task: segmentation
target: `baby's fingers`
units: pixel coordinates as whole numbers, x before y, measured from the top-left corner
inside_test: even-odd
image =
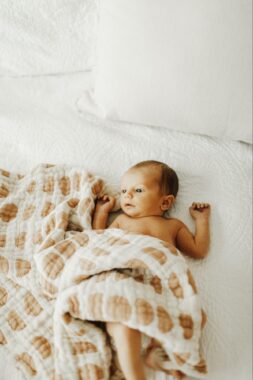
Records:
[[[102,195],[98,197],[98,200],[103,201],[107,201],[109,199],[108,195],[104,194],[106,195]]]
[[[209,203],[199,202],[193,202],[192,204],[192,208],[195,209],[199,209],[210,208],[210,204]]]
[[[203,203],[197,202],[193,202],[192,205],[192,209],[199,209],[203,207],[202,204]]]

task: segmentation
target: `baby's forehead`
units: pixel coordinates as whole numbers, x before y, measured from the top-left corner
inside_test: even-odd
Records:
[[[159,181],[160,179],[160,175],[159,171],[155,170],[152,168],[132,168],[130,169],[124,173],[121,179],[121,183],[134,182],[136,181],[140,183],[143,182],[148,182]]]

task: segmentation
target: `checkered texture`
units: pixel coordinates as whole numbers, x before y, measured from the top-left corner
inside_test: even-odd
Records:
[[[156,238],[126,233],[118,229],[91,231],[91,217],[96,196],[102,192],[104,187],[103,181],[85,170],[63,166],[40,165],[25,177],[0,170],[0,319],[1,323],[0,342],[2,347],[15,357],[18,367],[22,369],[26,378],[64,380],[81,379],[85,380],[122,379],[122,375],[112,359],[112,348],[104,327],[104,321],[118,321],[160,341],[165,354],[167,371],[177,369],[196,378],[205,378],[206,364],[200,353],[200,342],[203,317],[195,283],[183,257],[174,247]]]

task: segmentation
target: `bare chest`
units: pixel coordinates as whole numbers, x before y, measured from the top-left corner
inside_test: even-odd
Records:
[[[128,232],[152,236],[167,242],[175,246],[176,246],[176,240],[177,228],[176,223],[172,220],[163,218],[159,219],[154,218],[144,218],[136,219],[128,218],[121,222],[120,228]]]

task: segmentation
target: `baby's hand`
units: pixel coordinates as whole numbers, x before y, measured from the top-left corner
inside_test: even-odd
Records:
[[[104,195],[100,197],[99,197],[96,202],[95,212],[98,213],[104,213],[109,214],[112,210],[114,206],[116,201],[114,197],[108,195]]]
[[[208,220],[210,213],[211,208],[210,204],[206,203],[197,203],[193,202],[191,207],[189,209],[190,215],[191,215],[193,219],[198,220],[196,219]]]

